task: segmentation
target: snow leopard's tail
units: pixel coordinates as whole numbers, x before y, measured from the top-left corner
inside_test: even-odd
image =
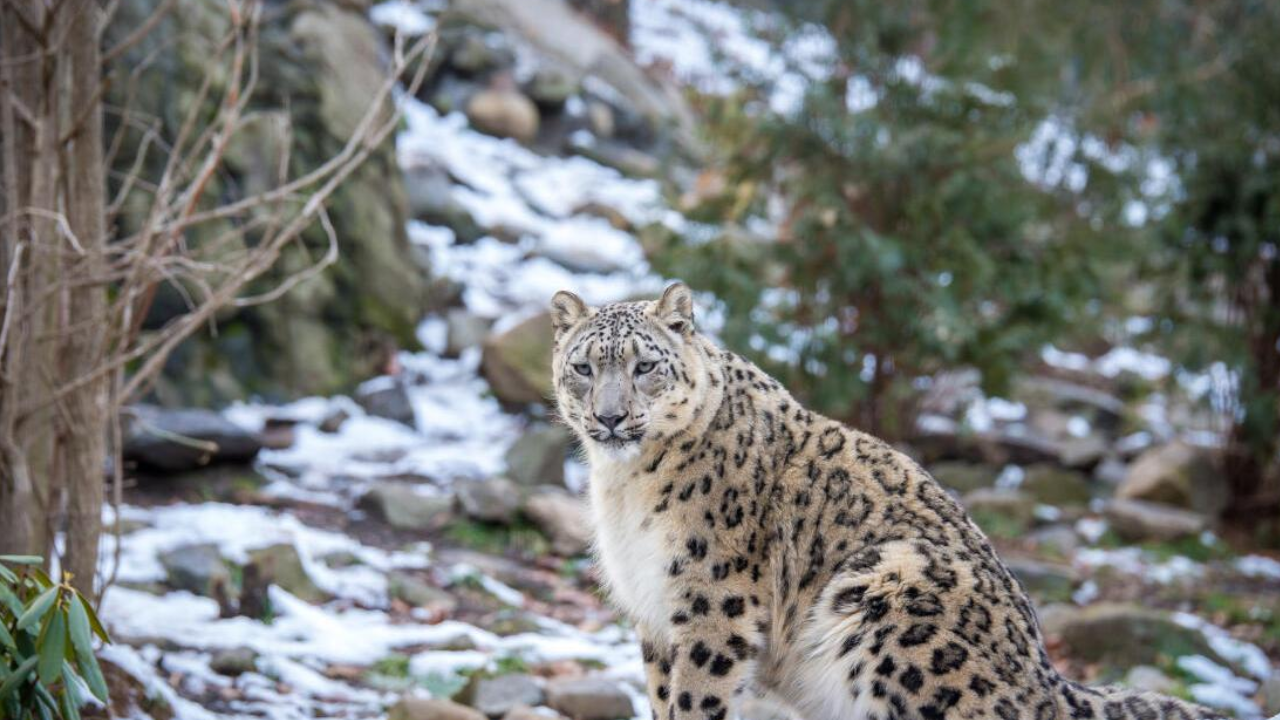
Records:
[[[1062,685],[1063,707],[1061,718],[1073,720],[1227,720],[1226,716],[1193,703],[1152,692],[1141,691],[1115,686],[1091,687],[1068,681]]]

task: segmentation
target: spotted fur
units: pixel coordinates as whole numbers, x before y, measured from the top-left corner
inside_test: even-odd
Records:
[[[694,330],[691,293],[679,283],[654,302],[616,303],[592,310],[571,293],[558,293],[552,304],[555,344],[553,368],[559,414],[582,440],[590,467],[590,496],[598,555],[611,595],[638,626],[655,720],[726,720],[744,691],[768,690],[790,702],[807,720],[1190,720],[1219,717],[1201,708],[1156,694],[1083,686],[1058,675],[1045,651],[1033,607],[1019,584],[956,502],[919,465],[876,438],[806,410],[776,381],[736,354],[718,348]]]

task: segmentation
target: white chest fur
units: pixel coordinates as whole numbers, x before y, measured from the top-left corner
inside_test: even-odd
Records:
[[[651,508],[643,506],[644,500],[616,474],[593,471],[591,481],[591,515],[595,527],[597,556],[614,602],[634,621],[640,623],[650,632],[668,633],[671,611],[669,606],[666,568],[675,537],[669,536],[662,524],[651,521],[647,525],[644,520],[651,516]]]

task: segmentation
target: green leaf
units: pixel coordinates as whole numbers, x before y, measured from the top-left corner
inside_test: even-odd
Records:
[[[24,606],[11,589],[0,583],[0,603],[3,603],[15,617],[20,616],[24,610]]]
[[[17,649],[14,639],[2,622],[0,622],[0,644],[15,652]]]
[[[13,674],[8,677],[0,687],[0,701],[2,701],[17,689],[27,678],[35,668],[38,661],[37,657],[33,656],[27,658],[17,669]]]
[[[63,662],[63,691],[60,700],[62,710],[63,720],[80,720],[80,707],[84,704],[80,689],[80,685],[77,681],[73,669],[69,664]]]
[[[57,702],[49,691],[41,684],[37,683],[34,688],[36,696],[39,701],[37,708],[40,712],[41,718],[46,718],[52,720],[58,714]]]
[[[18,630],[26,630],[40,622],[52,606],[58,595],[58,587],[50,587],[37,597],[19,618],[17,626]]]
[[[0,564],[0,579],[9,584],[17,584],[18,580],[16,575],[4,565]]]
[[[61,678],[67,635],[65,614],[56,610],[50,617],[42,634],[39,650],[39,660],[38,669],[41,682],[47,685],[51,685]]]
[[[68,613],[70,634],[80,674],[84,679],[93,695],[103,702],[107,702],[107,689],[104,676],[94,655],[90,633],[90,622],[89,615],[92,611],[82,597],[77,594],[75,600],[70,603]]]
[[[105,643],[111,643],[110,637],[97,615],[91,602],[77,591],[76,595],[87,614],[89,620],[90,626],[95,634]]]
[[[44,561],[42,557],[29,555],[0,555],[0,562],[13,564],[32,565],[42,565]]]

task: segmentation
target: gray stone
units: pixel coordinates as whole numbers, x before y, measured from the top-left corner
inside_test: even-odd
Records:
[[[388,711],[387,720],[487,720],[486,716],[476,710],[448,700],[440,699],[428,699],[414,695],[405,695]]]
[[[1040,503],[1052,505],[1083,505],[1089,502],[1091,493],[1087,477],[1081,473],[1048,464],[1041,464],[1026,468],[1023,481],[1018,488]]]
[[[585,503],[579,498],[560,488],[547,487],[536,490],[525,502],[524,513],[551,541],[552,550],[558,555],[571,556],[584,554],[590,546],[592,536]]]
[[[399,379],[388,377],[379,377],[361,384],[357,389],[354,400],[369,414],[402,423],[412,428],[416,428],[416,416],[405,383]]]
[[[1263,682],[1260,693],[1261,699],[1261,705],[1264,716],[1271,717],[1274,715],[1280,715],[1280,673],[1272,672],[1271,676]]]
[[[1125,676],[1124,683],[1128,687],[1140,690],[1159,693],[1168,695],[1176,691],[1179,687],[1178,683],[1157,668],[1149,665],[1139,665],[1131,668]]]
[[[513,49],[505,36],[501,33],[481,31],[469,28],[457,41],[449,54],[449,65],[464,75],[474,75],[509,68],[515,65],[516,57]]]
[[[216,544],[210,543],[184,545],[161,553],[158,558],[166,573],[166,584],[172,588],[210,597],[223,597],[229,591],[231,578],[229,570]]]
[[[248,463],[254,459],[262,446],[260,436],[233,423],[215,411],[200,409],[164,409],[150,405],[133,405],[124,414],[123,457],[148,469],[166,472],[175,472],[194,469],[211,463],[222,462]]]
[[[458,243],[470,243],[483,236],[484,232],[471,213],[454,195],[454,185],[447,172],[440,166],[433,164],[413,165],[404,170],[404,180],[410,216],[427,224],[451,228]]]
[[[988,466],[958,461],[939,461],[931,464],[928,468],[929,472],[939,483],[960,493],[965,493],[984,488],[993,487],[999,472],[995,469]]]
[[[563,109],[568,99],[579,92],[580,86],[579,78],[569,70],[549,64],[538,69],[525,87],[525,92],[539,108],[547,112],[558,112]]]
[[[1045,554],[1060,558],[1070,557],[1080,546],[1082,540],[1071,525],[1053,525],[1048,527],[1038,529],[1029,534],[1027,538],[1034,548]]]
[[[413,573],[402,570],[393,570],[387,575],[388,593],[391,598],[399,600],[411,606],[435,610],[448,614],[453,612],[457,606],[457,601],[451,594],[430,584]]]
[[[1125,404],[1121,399],[1100,389],[1056,378],[1030,377],[1020,380],[1017,384],[1015,397],[1031,405],[1047,406],[1085,416],[1097,423],[1109,428],[1117,427],[1125,411]]]
[[[963,495],[962,503],[971,516],[978,520],[986,516],[1000,518],[1021,528],[1029,527],[1034,521],[1035,500],[1028,495],[1017,490],[1007,489],[982,488]]]
[[[1171,541],[1198,535],[1209,527],[1208,519],[1200,514],[1170,506],[1139,500],[1115,499],[1106,504],[1105,515],[1108,523],[1123,539],[1131,541]]]
[[[322,602],[330,596],[317,586],[307,573],[297,549],[291,544],[283,543],[252,551],[248,563],[244,569],[246,593],[252,583],[250,578],[254,578],[263,587],[274,585],[308,602]]]
[[[1128,474],[1128,466],[1119,458],[1112,456],[1107,456],[1093,468],[1093,476],[1095,480],[1110,486],[1118,486]]]
[[[488,336],[491,324],[489,320],[475,315],[463,308],[452,308],[446,314],[447,339],[445,353],[445,357],[459,357],[465,350],[475,347],[480,347]]]
[[[1081,438],[1072,438],[1064,441],[1061,448],[1060,464],[1068,468],[1086,470],[1096,467],[1103,460],[1110,448],[1108,440],[1100,435],[1092,434]]]
[[[561,679],[551,681],[546,688],[547,705],[574,720],[614,720],[633,717],[635,712],[629,695],[613,681],[597,677]]]
[[[1064,602],[1070,599],[1078,577],[1077,573],[1069,566],[1017,558],[1005,560],[1006,565],[1024,586],[1031,596],[1042,601]]]
[[[521,486],[549,485],[564,486],[564,467],[572,440],[572,434],[568,429],[560,425],[539,424],[530,426],[506,453],[507,475]]]
[[[490,678],[474,677],[465,690],[461,699],[490,718],[500,718],[518,708],[541,705],[545,700],[541,681],[534,676],[526,674],[510,674]]]
[[[455,485],[455,495],[463,514],[470,518],[485,522],[508,524],[514,519],[519,510],[520,504],[519,490],[515,484],[503,478],[494,478],[485,480],[458,481]]]
[[[529,144],[536,138],[540,123],[537,107],[529,98],[515,90],[492,88],[475,93],[467,103],[465,112],[472,126],[480,131],[494,136],[514,139],[524,144]]]
[[[221,649],[214,652],[210,661],[210,669],[219,674],[235,677],[248,672],[255,672],[258,655],[252,648],[241,646],[233,648]]]
[[[485,342],[480,369],[496,397],[502,402],[517,405],[546,402],[552,395],[551,354],[553,335],[549,314],[541,313],[500,334],[492,335]]]
[[[424,531],[437,526],[446,519],[453,504],[452,498],[444,496],[430,496],[417,493],[409,485],[389,482],[376,485],[359,498],[357,506],[375,518],[399,530]]]
[[[1225,475],[1218,469],[1211,451],[1194,447],[1181,441],[1146,450],[1132,464],[1124,481],[1117,490],[1116,497],[1162,503],[1194,511],[1215,518],[1228,504],[1230,497]]]

